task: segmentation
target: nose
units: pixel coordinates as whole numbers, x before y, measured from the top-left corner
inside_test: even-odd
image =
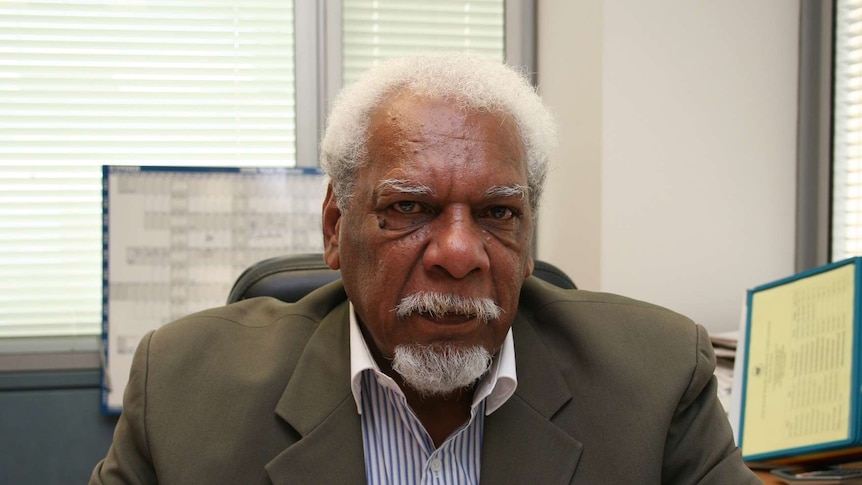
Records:
[[[483,272],[489,269],[490,263],[483,239],[485,235],[483,228],[475,221],[469,208],[459,207],[446,210],[437,216],[432,225],[430,239],[423,256],[423,266],[427,271],[441,270],[458,279],[464,278],[474,272]]]

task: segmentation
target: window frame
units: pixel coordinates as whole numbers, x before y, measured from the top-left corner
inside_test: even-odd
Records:
[[[324,126],[326,114],[341,86],[341,0],[294,0],[296,115],[296,167],[318,167],[318,141]],[[101,334],[66,337],[25,337],[0,339],[0,372],[74,370],[100,368],[104,365]],[[531,74],[531,80],[535,85],[536,61],[536,0],[505,0],[505,55],[507,64],[520,68]]]
[[[835,6],[834,1],[820,2],[800,2],[799,78],[799,107],[797,144],[796,251],[795,271],[800,272],[826,264],[831,260],[831,234],[832,164],[834,56],[834,36]]]

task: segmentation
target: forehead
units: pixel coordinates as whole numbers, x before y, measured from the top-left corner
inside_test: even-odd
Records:
[[[447,165],[463,165],[464,170],[478,169],[485,165],[495,165],[512,169],[520,175],[526,174],[525,150],[515,121],[510,115],[474,108],[465,108],[464,104],[452,99],[424,96],[401,90],[390,95],[370,114],[367,135],[368,165],[380,169],[382,165],[407,165],[417,163],[430,170]]]
[[[453,98],[431,96],[418,94],[402,89],[387,95],[377,107],[370,112],[369,121],[369,131],[372,135],[388,128],[405,130],[416,133],[422,132],[431,133],[462,129],[493,138],[497,142],[510,140],[519,146],[522,144],[513,116],[484,108],[472,107],[467,103]]]

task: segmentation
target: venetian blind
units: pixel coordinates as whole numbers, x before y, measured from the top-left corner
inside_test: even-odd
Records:
[[[836,3],[835,40],[834,105],[833,132],[833,178],[831,259],[834,261],[857,255],[862,255],[862,0],[840,0]]]
[[[289,0],[33,0],[0,3],[0,337],[98,334],[101,330],[101,164],[216,166],[294,166],[294,118],[293,3]]]
[[[351,83],[360,73],[382,59],[418,52],[441,51],[470,51],[486,55],[502,61],[505,55],[504,0],[480,0],[470,1],[448,0],[433,1],[421,0],[343,0],[343,77],[345,85]]]

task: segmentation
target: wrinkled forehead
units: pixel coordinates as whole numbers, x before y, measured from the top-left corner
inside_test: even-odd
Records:
[[[369,122],[366,157],[367,161],[358,171],[359,185],[354,190],[373,194],[398,192],[439,198],[458,197],[486,200],[505,197],[529,198],[526,156],[512,118],[503,115],[467,109],[452,100],[401,94],[388,99],[372,116]]]
[[[494,110],[483,107],[476,107],[467,100],[448,96],[435,96],[418,93],[403,88],[387,95],[369,114],[366,132],[366,152],[370,153],[384,145],[395,142],[424,141],[437,137],[444,143],[446,139],[459,140],[468,139],[476,142],[500,145],[511,160],[526,163],[526,151],[515,118],[501,110]]]

